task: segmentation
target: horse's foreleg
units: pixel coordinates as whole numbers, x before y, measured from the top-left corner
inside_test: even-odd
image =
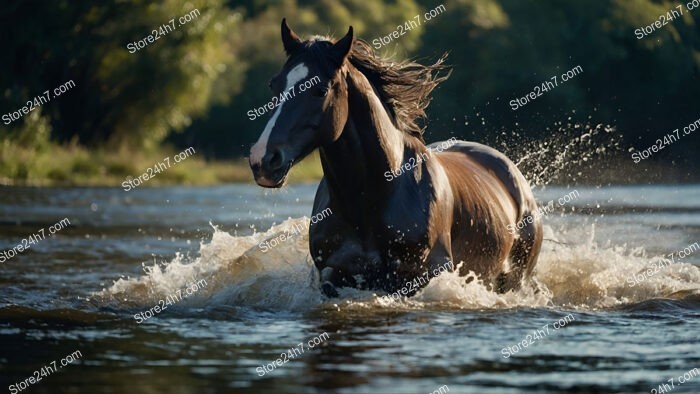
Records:
[[[337,297],[336,287],[376,288],[386,276],[382,265],[380,256],[378,252],[366,252],[358,243],[350,242],[345,242],[338,250],[334,252],[321,264],[316,264],[320,271],[322,289],[327,296],[332,297]]]
[[[414,280],[421,285],[417,287],[408,286],[414,290],[407,295],[411,296],[415,294],[419,289],[425,287],[429,281],[431,279],[443,272],[452,272],[455,268],[451,251],[450,239],[438,241],[430,250],[422,265],[421,264],[422,269],[416,270],[414,278],[409,279],[412,283]]]
[[[360,268],[356,264],[359,260],[360,254],[358,250],[353,250],[353,248],[345,244],[338,250],[332,253],[332,254],[316,264],[320,272],[321,289],[328,297],[338,297],[336,287],[355,287],[356,283],[354,276],[360,273]]]

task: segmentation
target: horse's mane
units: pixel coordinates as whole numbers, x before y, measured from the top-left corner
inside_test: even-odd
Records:
[[[399,129],[418,138],[423,141],[422,134],[425,127],[422,123],[426,117],[425,111],[431,100],[430,94],[436,86],[448,78],[451,72],[448,66],[443,64],[447,54],[443,55],[432,65],[422,65],[410,60],[395,62],[378,56],[370,45],[364,40],[356,39],[349,57],[349,62],[362,73],[377,90],[382,101],[388,106]],[[447,70],[446,75],[439,75],[442,70]]]
[[[410,60],[395,62],[379,56],[367,42],[356,38],[348,59],[353,66],[366,77],[375,88],[381,101],[386,104],[395,122],[397,128],[423,141],[422,134],[425,127],[423,123],[426,117],[425,111],[431,100],[430,95],[434,88],[449,77],[451,70],[443,63],[447,55],[443,55],[438,61],[431,65],[425,66]],[[320,58],[331,44],[330,38],[321,36],[315,36],[304,44]],[[442,70],[447,70],[446,75],[439,75]],[[323,65],[329,67],[328,63]]]

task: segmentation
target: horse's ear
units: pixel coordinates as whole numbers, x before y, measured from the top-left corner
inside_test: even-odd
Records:
[[[286,18],[283,18],[281,28],[281,32],[284,49],[288,56],[292,55],[301,45],[302,42],[299,38],[291,29],[286,22]]]
[[[338,66],[342,65],[345,59],[351,51],[354,38],[353,33],[353,28],[351,25],[346,35],[335,43],[330,50],[331,52],[331,57]]]

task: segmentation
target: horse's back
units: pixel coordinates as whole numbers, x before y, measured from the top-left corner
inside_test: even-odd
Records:
[[[513,200],[517,209],[517,215],[519,218],[528,212],[532,212],[537,207],[534,203],[534,197],[528,184],[524,177],[515,165],[509,158],[499,151],[490,147],[479,143],[468,141],[457,141],[443,152],[459,152],[464,154],[472,160],[488,171],[492,171],[495,176],[504,186]],[[434,151],[442,146],[444,142],[436,142],[427,146]]]

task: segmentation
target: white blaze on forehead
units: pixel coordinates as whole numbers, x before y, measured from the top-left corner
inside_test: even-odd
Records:
[[[266,155],[267,142],[286,100],[278,105],[260,137],[251,149],[249,160],[251,164],[261,164],[262,158]],[[286,77],[286,85],[284,91],[287,91],[308,75],[308,69],[303,62],[301,63],[290,70]]]

